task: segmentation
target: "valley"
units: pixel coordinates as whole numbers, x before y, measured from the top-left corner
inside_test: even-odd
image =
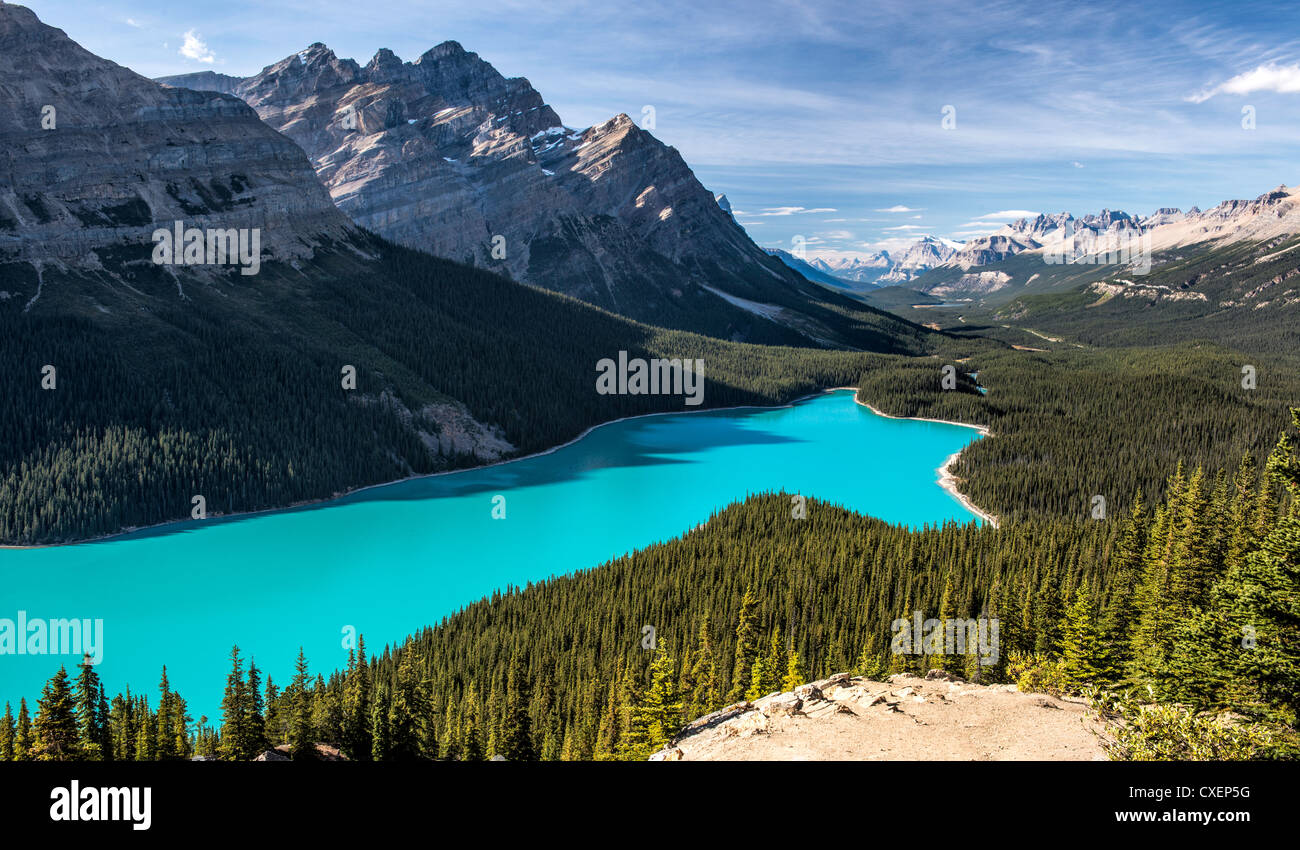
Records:
[[[537,50],[514,50],[466,24],[502,69],[538,63],[538,80],[587,127],[569,125],[525,76],[508,76],[439,27],[401,29],[408,60],[378,44],[364,63],[335,54],[377,35],[316,18],[291,21],[296,47],[276,28],[239,43],[240,62],[219,62],[194,28],[144,75],[105,57],[155,55],[105,35],[94,52],[26,7],[0,2],[0,516],[0,703],[0,762],[255,761],[671,761],[679,758],[1293,760],[1300,756],[1300,456],[1300,192],[1286,187],[1186,210],[1039,213],[1044,198],[1114,205],[1106,191],[1149,200],[1179,157],[1149,151],[1140,182],[1055,149],[1008,165],[993,121],[933,100],[931,79],[860,128],[828,94],[836,74],[763,86],[671,78],[748,26],[732,21],[649,76],[597,51],[578,60],[537,36]],[[992,621],[995,647],[895,650],[897,623]],[[94,625],[93,653],[25,652],[28,622]],[[771,53],[773,68],[844,52],[843,72],[890,61],[882,46]],[[1008,68],[1044,52],[1005,43],[1002,29],[980,46]],[[911,80],[910,70],[855,83],[854,102]],[[1168,94],[1159,109],[1192,109],[1216,95]],[[744,124],[747,109],[772,101],[791,113]],[[1078,132],[1105,159],[1116,146]],[[1242,192],[1269,167],[1252,163]]]

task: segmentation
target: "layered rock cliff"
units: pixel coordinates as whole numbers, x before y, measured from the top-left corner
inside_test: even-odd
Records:
[[[582,131],[567,126],[525,78],[506,78],[483,59],[449,40],[406,63],[385,48],[364,65],[339,57],[319,42],[270,66],[232,88],[270,125],[301,145],[336,203],[354,222],[400,244],[499,272],[650,323],[740,340],[898,350],[890,335],[914,336],[918,330],[811,283],[759,249],[695,176],[679,154],[624,114]],[[161,80],[170,85],[226,84],[190,75]]]
[[[29,281],[49,268],[117,273],[124,264],[149,262],[153,231],[179,220],[188,228],[259,228],[262,258],[288,261],[309,256],[320,241],[341,237],[353,228],[332,204],[300,148],[265,124],[244,102],[228,95],[164,87],[81,48],[62,31],[44,24],[26,7],[0,4],[0,210],[0,265],[8,266],[11,277]]]

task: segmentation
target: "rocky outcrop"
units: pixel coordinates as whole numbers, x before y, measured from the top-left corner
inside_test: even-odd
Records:
[[[1045,695],[1020,693],[1014,685],[976,685],[938,670],[932,670],[925,678],[898,674],[882,682],[842,673],[788,691],[733,705],[690,723],[660,751],[651,756],[652,761],[717,760],[1101,760],[1105,757],[1082,704]]]

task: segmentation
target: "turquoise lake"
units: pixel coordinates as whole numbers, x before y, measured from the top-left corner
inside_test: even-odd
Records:
[[[972,427],[881,417],[854,401],[852,391],[839,389],[781,408],[751,408],[642,417],[599,426],[580,440],[549,453],[494,466],[374,487],[331,502],[278,512],[178,523],[92,543],[0,552],[5,592],[0,617],[103,619],[103,657],[98,669],[112,695],[128,686],[155,701],[161,665],[197,717],[217,724],[230,647],[235,643],[280,685],[287,683],[300,644],[315,674],[344,665],[343,629],[352,625],[375,651],[500,588],[595,566],[607,560],[681,534],[727,504],[758,492],[782,490],[819,498],[884,520],[913,526],[978,519],[936,483],[945,459],[980,437]],[[33,712],[42,685],[62,662],[72,670],[79,656],[0,655],[0,702],[26,696]],[[506,519],[492,519],[493,496],[505,496]]]

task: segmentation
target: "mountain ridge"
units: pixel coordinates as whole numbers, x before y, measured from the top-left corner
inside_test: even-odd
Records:
[[[858,348],[877,348],[890,333],[915,333],[892,317],[808,281],[765,254],[698,180],[679,154],[623,113],[582,131],[567,126],[525,78],[508,78],[456,42],[447,40],[408,63],[382,48],[364,67],[318,43],[270,65],[235,86],[235,92],[268,123],[304,148],[337,205],[357,224],[399,243],[566,294],[635,319],[738,341]],[[166,85],[204,82],[185,76],[159,78]]]

